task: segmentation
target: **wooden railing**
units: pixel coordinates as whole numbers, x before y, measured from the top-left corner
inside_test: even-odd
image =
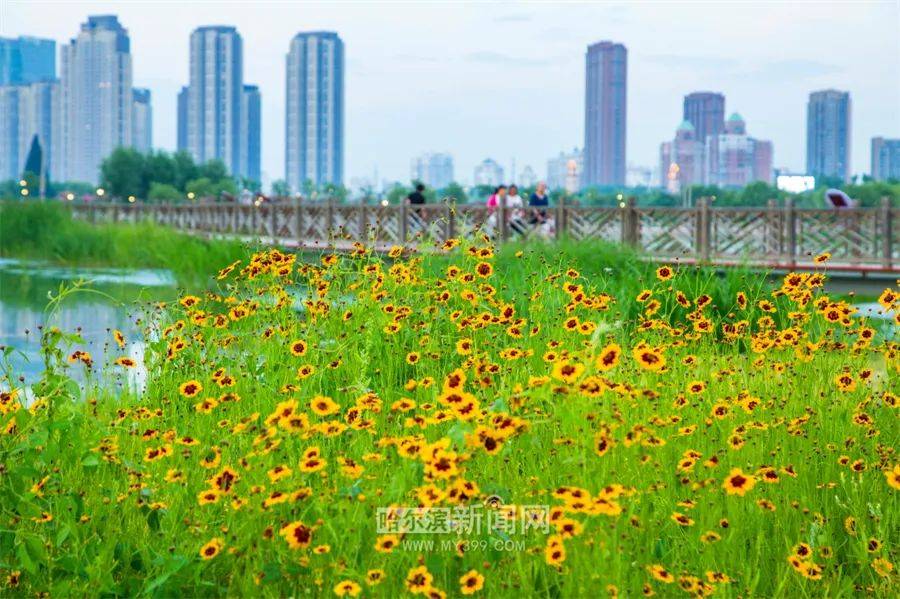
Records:
[[[879,207],[837,210],[795,208],[789,199],[781,207],[773,201],[765,208],[714,208],[702,197],[694,208],[638,207],[631,198],[619,207],[586,207],[562,204],[544,209],[545,223],[531,224],[531,208],[516,212],[502,205],[494,211],[483,205],[432,204],[417,206],[354,205],[300,201],[268,202],[258,206],[229,203],[133,204],[68,202],[75,217],[92,222],[129,222],[148,221],[192,232],[266,238],[276,243],[305,246],[357,240],[383,244],[411,244],[427,239],[438,244],[452,237],[469,237],[482,234],[496,240],[568,237],[577,240],[599,239],[631,245],[650,256],[719,263],[747,262],[790,267],[809,263],[816,254],[831,252],[832,262],[863,270],[895,271],[900,262],[900,246],[896,239],[900,226],[900,208],[893,207],[886,197]]]

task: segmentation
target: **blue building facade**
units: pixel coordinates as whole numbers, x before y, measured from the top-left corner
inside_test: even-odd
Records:
[[[190,80],[187,96],[186,148],[198,163],[203,163],[215,159],[221,160],[232,175],[240,174],[242,149],[241,128],[243,80],[242,38],[233,26],[208,26],[197,28],[192,34],[190,40]]]
[[[261,97],[258,86],[253,85],[244,85],[242,103],[242,139],[243,143],[241,161],[241,175],[253,181],[261,182]]]
[[[824,90],[811,93],[807,107],[807,173],[817,177],[835,177],[849,182],[850,176],[851,102],[849,93],[835,90]]]
[[[344,165],[344,44],[336,32],[300,32],[292,39],[286,59],[286,129],[285,133],[286,155],[286,180],[294,192],[307,192],[331,184],[343,184]]]
[[[51,80],[56,78],[56,42],[53,40],[22,36],[17,38],[6,38],[0,37],[0,85],[18,85]]]

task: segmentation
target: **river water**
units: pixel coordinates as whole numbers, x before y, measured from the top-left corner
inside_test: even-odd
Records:
[[[28,386],[39,378],[44,366],[40,350],[41,327],[55,326],[67,333],[77,332],[85,342],[66,348],[68,352],[80,350],[89,352],[95,364],[90,372],[80,364],[69,367],[72,376],[78,380],[99,374],[115,358],[123,355],[133,357],[140,363],[143,351],[143,336],[141,323],[144,308],[152,302],[175,298],[175,280],[168,271],[101,268],[75,268],[54,266],[42,263],[0,259],[0,346],[14,348],[8,357],[12,371]],[[66,296],[54,309],[50,310],[50,297],[58,295],[62,285],[70,287],[79,281],[85,282],[85,288],[93,291],[80,290]],[[125,348],[119,348],[112,336],[112,330],[120,330],[126,338]],[[130,374],[131,379],[140,378],[140,371]]]

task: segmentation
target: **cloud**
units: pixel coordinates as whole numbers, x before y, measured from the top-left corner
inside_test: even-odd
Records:
[[[395,54],[391,57],[396,61],[415,63],[435,63],[440,61],[441,59],[435,56],[430,56],[415,54]]]
[[[487,64],[522,67],[545,66],[558,63],[562,60],[560,57],[545,57],[537,58],[531,57],[513,56],[493,51],[477,51],[466,54],[464,57],[465,61]]]
[[[534,18],[532,14],[519,13],[515,14],[510,14],[496,17],[492,20],[497,23],[506,23],[525,22],[530,21]]]
[[[845,69],[836,65],[813,60],[796,59],[768,61],[745,76],[773,81],[793,80],[814,78],[842,73]]]
[[[678,68],[692,70],[705,69],[709,70],[730,69],[736,68],[740,64],[738,60],[732,58],[717,56],[663,55],[644,55],[639,57],[640,60],[667,68]]]

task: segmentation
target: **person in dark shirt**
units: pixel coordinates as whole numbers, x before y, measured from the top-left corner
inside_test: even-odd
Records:
[[[426,203],[426,199],[423,193],[426,187],[421,183],[417,183],[413,192],[408,195],[407,199],[407,203],[410,204],[421,205]]]
[[[544,223],[547,219],[547,212],[546,208],[549,207],[549,197],[547,193],[547,184],[542,181],[537,184],[535,191],[529,196],[529,207],[531,207],[530,224],[537,224]]]

